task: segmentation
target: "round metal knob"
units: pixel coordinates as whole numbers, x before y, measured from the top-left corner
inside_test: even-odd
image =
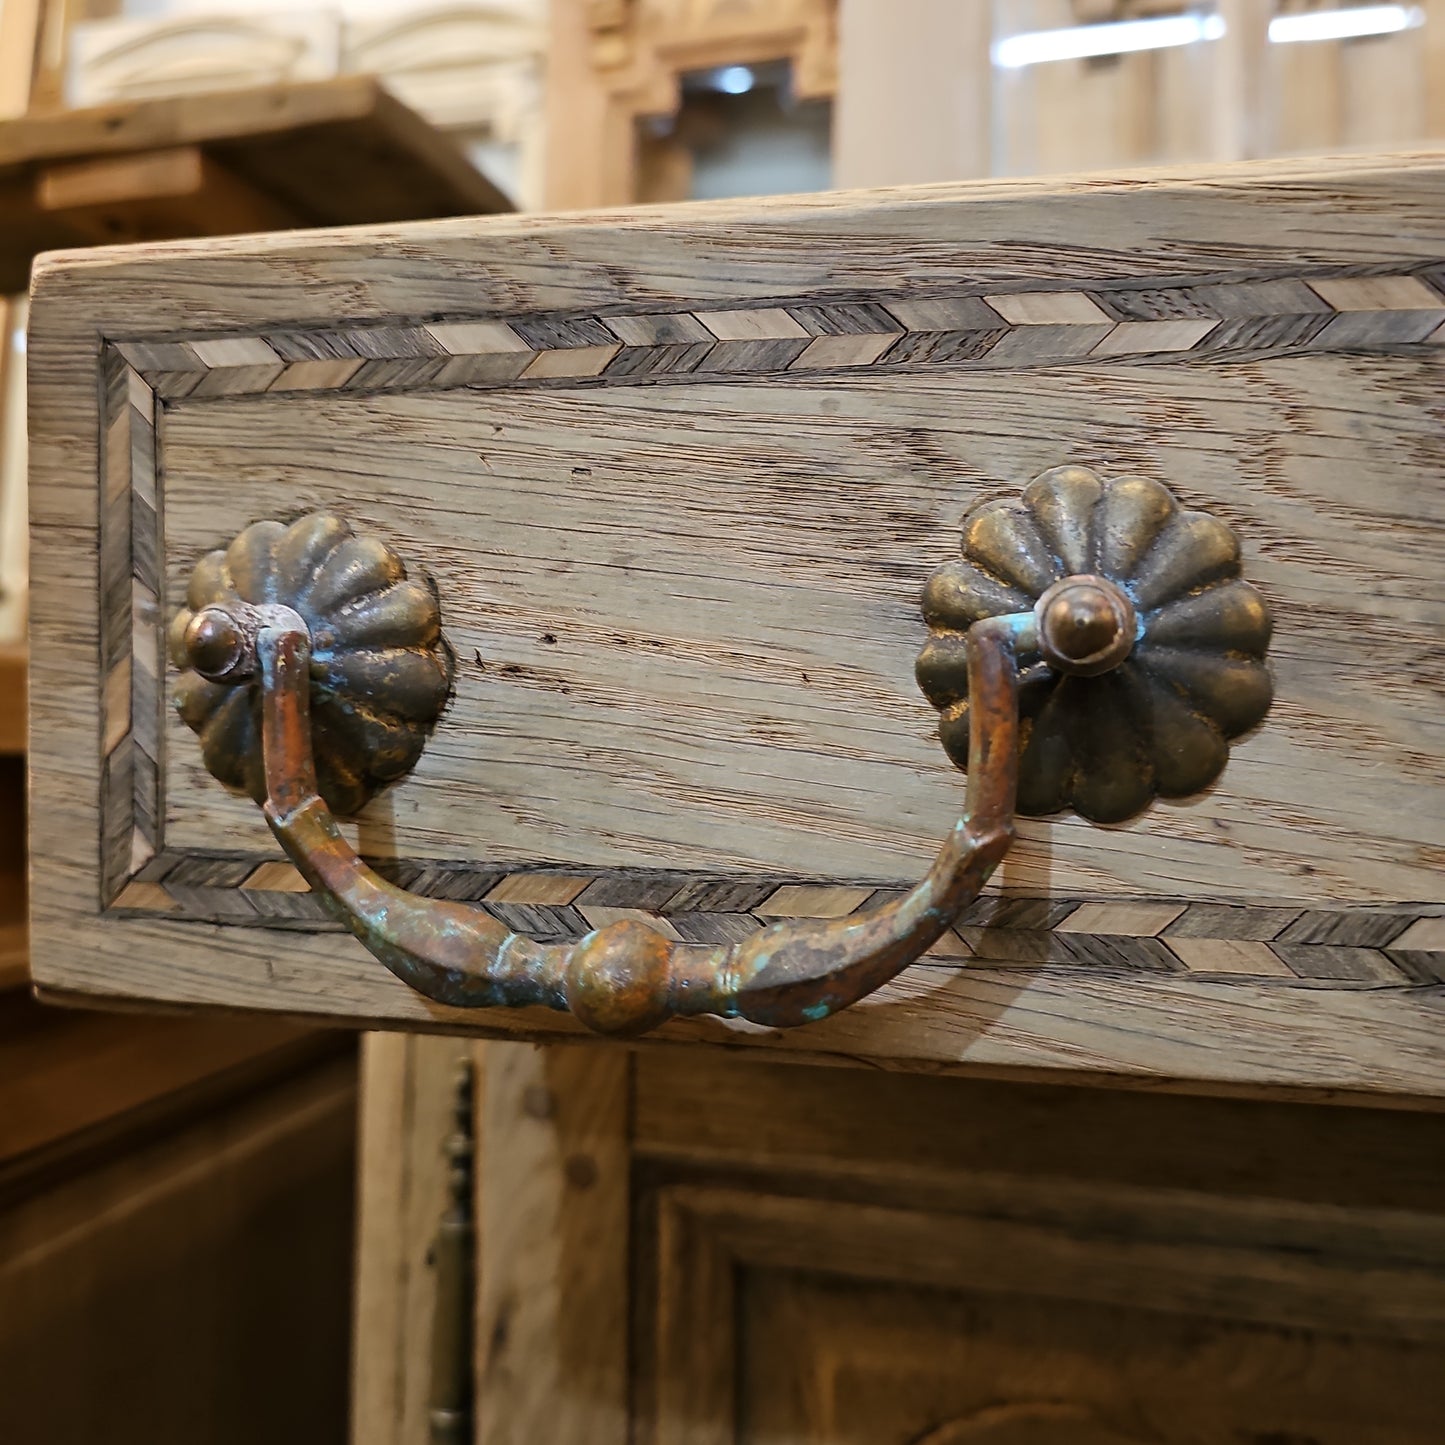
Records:
[[[1035,609],[1040,650],[1046,661],[1058,671],[1091,678],[1115,668],[1129,656],[1136,638],[1137,620],[1133,605],[1121,588],[1107,579],[1090,573],[1067,576],[1049,587],[1040,598]]]
[[[328,513],[312,513],[286,525],[276,521],[254,522],[222,549],[200,558],[190,578],[186,603],[171,620],[170,655],[178,671],[173,694],[179,716],[200,736],[205,765],[221,782],[264,802],[258,637],[266,627],[305,630],[312,647],[309,669],[318,742],[315,759],[322,797],[341,815],[355,814],[385,785],[405,775],[416,764],[450,693],[455,661],[441,632],[438,594],[425,575],[410,577],[401,558],[377,538],[358,535],[347,522]]]
[[[232,616],[222,609],[208,607],[194,614],[184,628],[182,643],[185,658],[190,667],[210,682],[220,682],[232,677],[245,665],[248,650],[245,637]]]
[[[940,713],[940,738],[959,767],[969,764],[971,707],[964,638],[978,619],[1032,609],[1038,650],[1021,654],[1022,743],[1017,801],[1019,814],[1040,817],[1070,808],[1094,822],[1121,823],[1145,809],[1154,797],[1185,798],[1211,787],[1228,760],[1229,742],[1259,724],[1271,702],[1271,682],[1265,659],[1272,626],[1262,596],[1241,576],[1239,541],[1217,516],[1183,509],[1163,483],[1139,476],[1105,479],[1081,466],[1062,466],[1035,479],[1019,497],[988,500],[963,519],[962,557],[937,569],[924,589],[923,610],[931,634],[917,661],[917,679]]]

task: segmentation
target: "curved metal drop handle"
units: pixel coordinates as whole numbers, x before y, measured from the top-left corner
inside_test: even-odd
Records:
[[[412,578],[394,551],[328,512],[254,524],[197,563],[170,631],[178,714],[199,735],[204,765],[222,782],[262,802],[271,829],[325,907],[399,977],[432,1000],[459,1007],[541,1005],[570,1010],[595,1031],[639,1034],[674,1016],[716,1014],[783,1028],[822,1019],[881,987],[934,943],[981,888],[1012,842],[1015,811],[1044,815],[1070,807],[1095,822],[1121,823],[1157,797],[1190,797],[1212,784],[1227,762],[1230,740],[1254,728],[1270,706],[1268,607],[1241,575],[1239,542],[1219,518],[1181,508],[1166,486],[1142,476],[1105,480],[1083,466],[1060,466],[1036,478],[1016,500],[990,499],[964,518],[962,557],[935,570],[922,599],[930,636],[917,662],[917,679],[940,712],[940,740],[968,775],[965,812],[919,885],[886,906],[837,920],[777,922],[731,948],[673,942],[639,922],[615,922],[571,944],[542,944],[512,933],[478,906],[414,897],[373,873],[343,839],[332,813],[351,814],[414,766],[451,693],[455,658],[441,631],[439,593],[424,576]],[[313,752],[311,710],[322,747]]]
[[[739,944],[716,947],[675,942],[638,922],[616,921],[571,944],[543,944],[513,933],[477,906],[417,897],[379,877],[350,848],[318,790],[310,727],[311,639],[301,618],[278,609],[250,632],[260,672],[267,823],[331,915],[346,926],[389,970],[429,999],[459,1007],[542,1005],[571,1012],[595,1031],[615,1035],[640,1034],[675,1016],[713,1014],[778,1027],[798,1026],[838,1012],[885,984],[928,949],[983,887],[1013,840],[1018,767],[1018,651],[1034,646],[1035,612],[995,616],[975,623],[967,633],[970,747],[965,810],[923,880],[902,897],[865,913],[828,921],[776,922]]]

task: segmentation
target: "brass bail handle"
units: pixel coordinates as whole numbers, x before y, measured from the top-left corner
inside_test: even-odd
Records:
[[[931,637],[919,659],[918,680],[940,711],[943,746],[967,774],[965,809],[922,880],[902,896],[864,913],[826,921],[778,921],[730,947],[678,942],[639,922],[616,921],[572,943],[541,943],[511,932],[479,906],[417,897],[379,877],[349,846],[334,821],[413,768],[449,696],[454,668],[433,586],[411,578],[393,551],[328,514],[254,525],[198,564],[170,635],[180,716],[199,733],[207,768],[260,803],[272,832],[325,908],[398,977],[434,1002],[460,1007],[541,1005],[570,1012],[601,1034],[639,1035],[676,1016],[715,1015],[785,1028],[827,1018],[883,986],[934,944],[980,891],[1013,842],[1015,810],[1044,815],[1070,805],[1095,822],[1122,822],[1158,796],[1187,797],[1210,785],[1226,763],[1229,740],[1255,726],[1270,705],[1268,609],[1240,575],[1234,534],[1209,514],[1182,511],[1162,484],[1137,477],[1106,483],[1083,467],[1061,467],[1035,480],[1017,503],[987,502],[964,519],[963,559],[938,568],[923,595]],[[313,713],[327,745],[314,752]]]
[[[712,947],[676,942],[639,922],[616,921],[570,944],[543,944],[511,932],[479,907],[417,897],[377,876],[346,842],[319,791],[310,730],[312,639],[304,623],[285,607],[209,606],[194,615],[184,636],[190,663],[198,673],[232,681],[249,674],[260,678],[266,814],[273,835],[330,912],[397,976],[438,1003],[461,1007],[542,1005],[568,1010],[600,1034],[636,1035],[675,1017],[710,1014],[784,1028],[823,1019],[876,990],[925,952],[981,890],[1013,840],[1013,805],[1018,763],[1017,649],[1033,644],[1035,613],[1000,616],[976,623],[969,634],[974,734],[964,816],[948,836],[926,877],[904,896],[866,913],[824,922],[775,922],[740,944]]]

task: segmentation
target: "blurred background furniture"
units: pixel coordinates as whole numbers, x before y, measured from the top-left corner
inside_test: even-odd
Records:
[[[841,186],[890,184],[1366,149],[1400,149],[1445,136],[1445,48],[1442,0],[1363,5],[1324,0],[930,0],[428,0],[309,0],[287,7],[268,0],[67,0],[65,20],[40,25],[41,90],[73,106],[359,74],[379,75],[394,94],[456,140],[521,208],[569,208]]]
[[[0,1438],[30,1445],[167,1445],[340,1442],[345,1436],[353,1217],[355,1062],[343,1039],[273,1024],[99,1015],[41,1008],[14,988],[0,995]]]
[[[233,90],[209,97],[177,96],[121,101],[0,122],[0,212],[6,220],[0,243],[0,291],[24,288],[31,258],[40,251],[95,244],[485,213],[511,208],[509,201],[446,139],[369,76]]]
[[[1364,7],[1303,0],[1225,0],[1197,7],[1171,0],[739,0],[700,5],[677,0],[554,0],[547,77],[547,206],[572,207],[722,195],[718,172],[725,169],[738,195],[822,185],[868,186],[1366,149],[1400,149],[1445,137],[1445,15],[1441,1]],[[778,175],[778,159],[793,156],[793,186]]]
[[[69,107],[81,107],[179,94],[215,96],[232,89],[358,76],[380,77],[389,92],[451,140],[521,207],[538,205],[541,164],[541,80],[546,11],[540,0],[422,1],[311,0],[288,7],[257,0],[181,0],[172,4],[91,4],[92,18],[73,22],[51,83]]]

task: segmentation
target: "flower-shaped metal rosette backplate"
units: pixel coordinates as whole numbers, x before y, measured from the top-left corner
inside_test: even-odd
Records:
[[[1141,476],[1104,481],[1087,468],[1068,465],[1043,474],[1018,499],[987,502],[968,515],[963,524],[963,559],[938,568],[924,589],[923,610],[931,634],[916,663],[919,684],[941,713],[940,737],[952,761],[965,768],[968,754],[966,630],[985,616],[1029,611],[1048,588],[1068,575],[1092,574],[1116,583],[1134,605],[1137,639],[1123,662],[1098,676],[1065,675],[1036,655],[1020,658],[1021,755],[1018,812],[1037,817],[1070,808],[1094,822],[1120,822],[1142,811],[1154,797],[1184,798],[1210,787],[1228,760],[1228,742],[1258,724],[1271,704],[1271,681],[1264,660],[1272,626],[1259,592],[1241,578],[1238,542],[1229,527],[1210,514],[1181,510],[1167,487]]]
[[[267,520],[247,527],[227,548],[203,556],[191,576],[186,605],[173,619],[169,633],[172,662],[182,671],[172,696],[179,715],[199,735],[205,767],[220,781],[262,803],[266,797],[260,727],[261,684],[254,674],[214,683],[188,667],[184,635],[194,613],[214,604],[280,604],[296,610],[311,633],[311,703],[313,746],[320,794],[337,814],[355,814],[383,786],[405,775],[416,763],[449,695],[454,671],[452,652],[441,635],[439,602],[431,581],[411,579],[398,555],[375,538],[356,536],[348,523],[330,514],[312,513],[289,525]]]

